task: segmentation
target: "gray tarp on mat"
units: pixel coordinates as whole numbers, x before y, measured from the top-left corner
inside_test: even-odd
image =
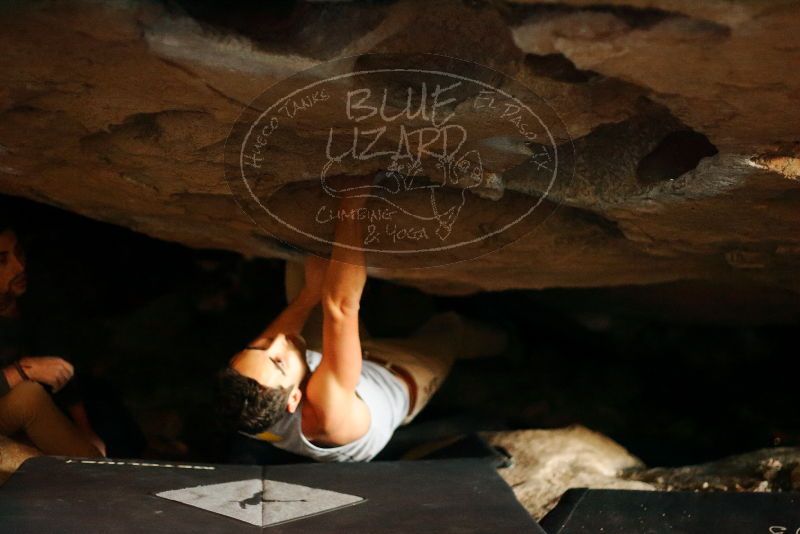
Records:
[[[258,526],[270,526],[331,511],[364,501],[361,497],[300,485],[268,480],[252,479],[224,483],[198,486],[156,493],[157,496],[237,519]]]

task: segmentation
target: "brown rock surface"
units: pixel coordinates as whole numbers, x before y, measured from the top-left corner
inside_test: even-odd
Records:
[[[674,468],[655,468],[644,470],[639,470],[626,474],[624,478],[645,482],[661,490],[674,491],[716,491],[739,492],[767,492],[796,491],[800,490],[800,447],[777,447],[770,449],[764,449],[726,458],[720,460],[698,465]]]
[[[19,443],[4,436],[0,435],[0,485],[2,485],[19,467],[23,462],[32,457],[39,456],[41,453],[29,446]]]
[[[149,1],[13,3],[0,7],[0,192],[28,197],[162,238],[198,247],[218,247],[255,255],[285,257],[296,254],[255,226],[234,202],[223,176],[223,145],[241,109],[274,82],[327,59],[370,52],[437,52],[484,64],[525,83],[554,109],[573,138],[576,158],[574,179],[560,182],[550,198],[563,206],[534,232],[476,261],[422,270],[385,270],[375,274],[443,293],[491,289],[642,284],[685,279],[713,279],[733,283],[754,283],[799,290],[800,246],[800,67],[800,5],[792,1],[566,0],[552,1],[466,3],[451,1],[362,4],[299,4],[289,11],[265,6],[262,13],[231,9],[167,8]],[[281,176],[303,176],[303,161],[288,152],[280,167]],[[505,191],[532,195],[531,185],[506,181]]]
[[[500,469],[499,473],[512,488],[517,498],[535,519],[539,520],[555,507],[564,492],[571,488],[621,489],[671,491],[730,492],[766,492],[797,491],[800,487],[800,450],[796,447],[779,447],[754,451],[703,464],[681,467],[646,468],[642,462],[608,437],[581,426],[575,426],[562,429],[505,431],[486,434],[489,443],[504,448],[514,459],[511,467]]]
[[[525,430],[493,433],[487,436],[491,445],[503,447],[513,457],[513,466],[499,470],[504,480],[511,486],[517,498],[535,519],[539,520],[556,505],[564,492],[571,488],[593,488],[651,490],[654,486],[645,482],[621,479],[620,475],[623,471],[643,467],[642,462],[609,438],[580,426],[551,430]]]

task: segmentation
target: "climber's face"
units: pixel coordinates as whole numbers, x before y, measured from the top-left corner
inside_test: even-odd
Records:
[[[267,388],[282,388],[291,392],[288,401],[287,409],[290,413],[295,411],[302,396],[301,384],[310,372],[305,357],[306,348],[305,341],[302,337],[297,335],[280,333],[274,337],[259,340],[258,345],[248,347],[233,357],[230,362],[230,366],[240,374],[254,380]]]

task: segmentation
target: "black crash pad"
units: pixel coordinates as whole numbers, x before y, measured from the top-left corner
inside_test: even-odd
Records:
[[[29,460],[0,489],[0,530],[14,534],[121,533],[173,534],[189,532],[220,533],[258,532],[279,533],[475,533],[544,533],[515,499],[513,493],[486,460],[467,459],[405,462],[376,462],[360,464],[305,464],[282,466],[217,465],[138,461],[102,461],[46,457]],[[221,512],[206,511],[190,503],[223,507]]]
[[[542,520],[541,525],[550,534],[602,533],[607,534],[717,534],[794,534],[800,531],[800,493],[726,493],[660,492],[621,490],[597,490],[575,489],[566,492],[555,509]]]

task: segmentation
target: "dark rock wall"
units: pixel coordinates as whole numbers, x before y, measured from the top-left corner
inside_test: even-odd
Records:
[[[479,260],[424,270],[386,270],[374,274],[442,293],[461,293],[481,289],[609,286],[699,279],[800,289],[800,128],[800,4],[786,0],[755,2],[739,0],[567,0],[518,2],[253,3],[61,2],[3,3],[0,12],[0,190],[64,208],[161,238],[199,247],[221,248],[264,257],[289,257],[296,254],[255,226],[237,207],[223,177],[224,140],[242,108],[272,83],[327,59],[370,52],[437,52],[480,63],[521,81],[546,100],[563,121],[575,144],[575,175],[551,193],[561,208],[533,233]],[[302,176],[302,162],[289,153],[281,162],[281,174]],[[510,178],[505,189],[531,194]]]

